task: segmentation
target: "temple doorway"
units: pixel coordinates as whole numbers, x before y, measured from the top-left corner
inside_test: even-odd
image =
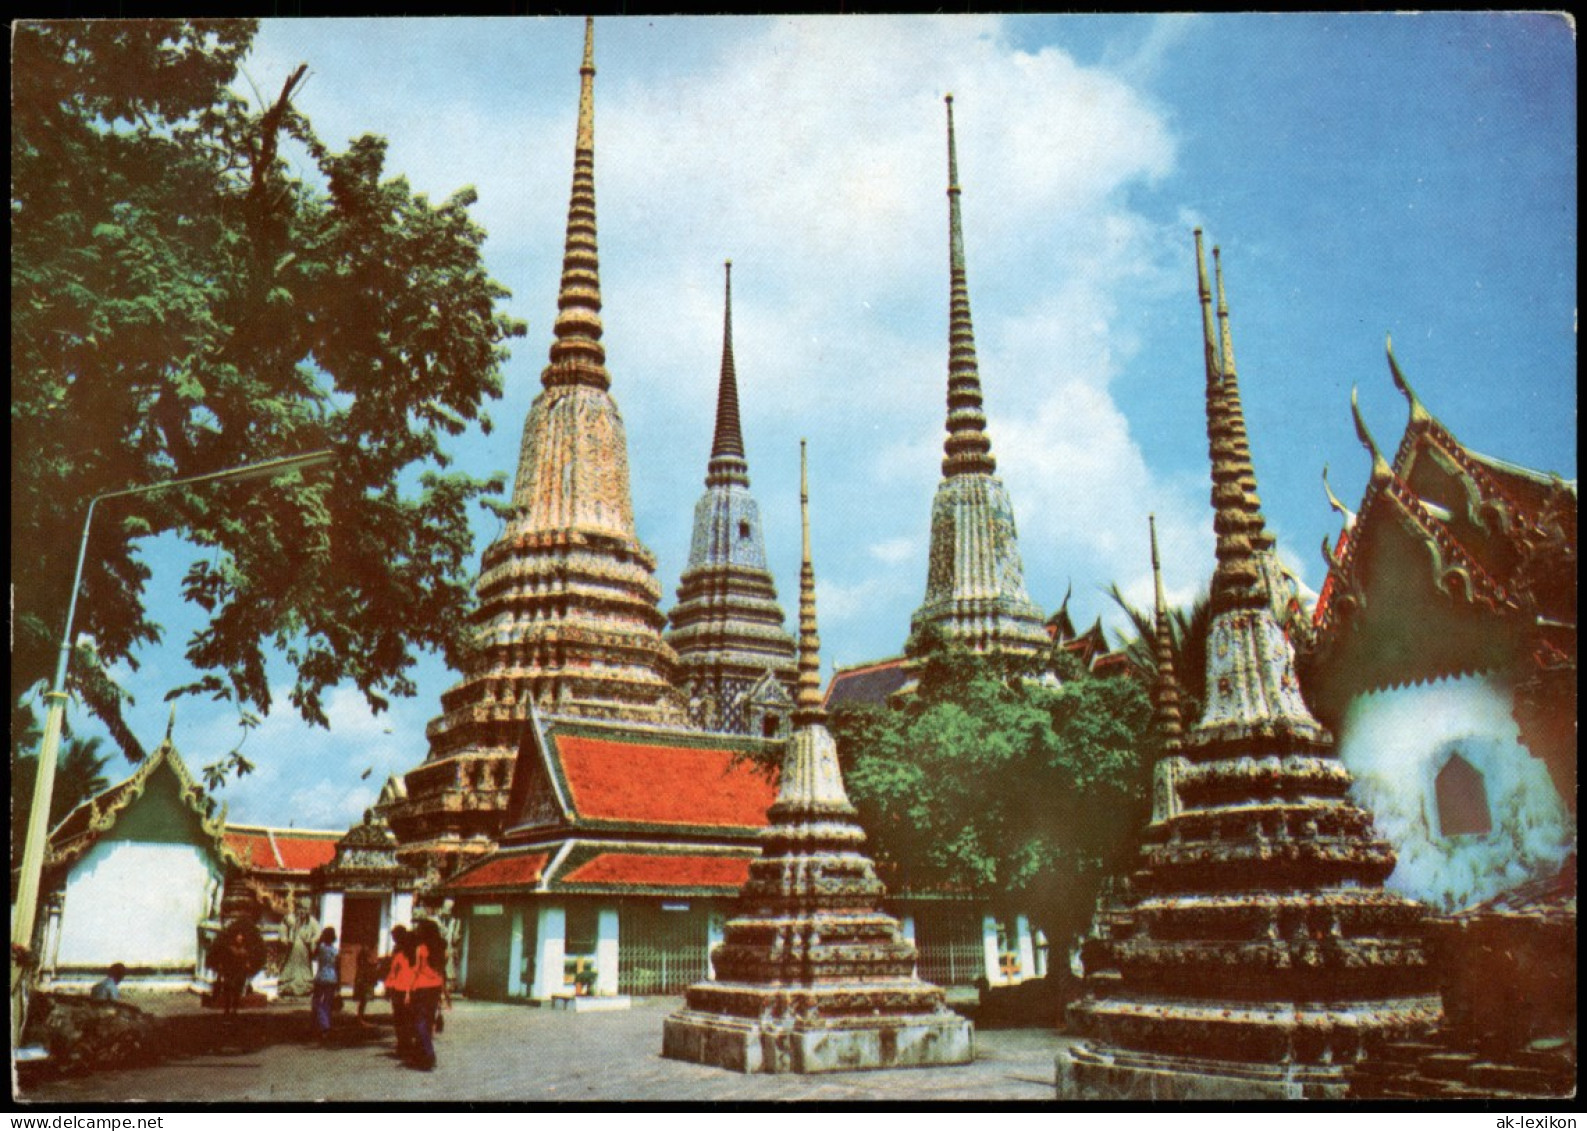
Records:
[[[349,895],[345,897],[339,941],[343,950],[371,947],[378,951],[381,942],[380,933],[382,907],[385,896],[361,896]]]
[[[509,967],[512,932],[512,916],[504,913],[500,904],[482,908],[476,908],[469,921],[467,967],[465,991],[470,998],[501,1001],[509,996]]]

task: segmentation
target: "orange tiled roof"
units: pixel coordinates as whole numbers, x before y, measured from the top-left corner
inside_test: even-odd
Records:
[[[493,857],[474,869],[466,872],[451,881],[448,886],[458,888],[476,887],[481,888],[514,885],[532,885],[539,881],[550,854],[543,852]]]
[[[280,870],[280,864],[271,846],[268,836],[263,833],[244,832],[228,829],[224,835],[224,842],[238,857],[245,866],[251,870]]]
[[[309,871],[316,867],[330,862],[335,855],[336,843],[340,834],[319,838],[284,833],[276,830],[274,837],[279,854],[287,871]]]
[[[581,818],[699,826],[758,828],[767,825],[766,812],[776,798],[776,785],[754,764],[742,761],[735,765],[733,750],[610,740],[566,733],[556,739],[561,765],[572,795],[572,806]]]
[[[225,843],[251,871],[306,872],[333,860],[337,841],[343,834],[333,830],[303,830],[242,826],[226,828]]]
[[[642,885],[654,887],[720,887],[737,890],[747,881],[751,858],[708,855],[663,855],[604,852],[560,878],[566,883]]]

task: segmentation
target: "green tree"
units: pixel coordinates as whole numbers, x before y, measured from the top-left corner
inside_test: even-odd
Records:
[[[97,737],[73,738],[64,743],[58,761],[48,827],[53,828],[74,808],[108,787],[109,783],[104,774],[109,757],[99,753],[103,741]],[[21,862],[37,769],[37,756],[23,754],[19,757],[14,750],[11,761],[11,865],[14,870]]]
[[[73,660],[72,688],[134,758],[143,750],[121,720],[122,693],[105,672],[163,634],[149,612],[140,540],[175,531],[200,551],[184,579],[184,596],[208,617],[185,651],[203,678],[181,690],[233,701],[244,719],[271,709],[266,653],[283,652],[297,674],[289,699],[305,719],[326,726],[321,693],[349,679],[378,711],[392,694],[411,695],[415,649],[439,650],[455,663],[464,644],[472,547],[468,506],[502,485],[451,471],[439,437],[490,423],[482,403],[499,395],[506,340],[525,331],[497,308],[508,293],[485,273],[469,188],[436,205],[384,171],[385,141],[366,135],[333,152],[291,102],[305,75],[300,66],[267,104],[252,105],[229,89],[256,30],[254,21],[104,20],[17,23],[12,43],[12,445],[13,709],[52,670],[86,504],[94,495],[323,447],[337,451],[335,470],[284,478],[267,487],[215,484],[112,502],[96,512],[76,625],[94,643]]]
[[[1056,946],[1079,937],[1089,923],[1102,878],[1128,869],[1149,807],[1150,770],[1155,751],[1146,740],[1150,709],[1144,690],[1136,679],[1093,677],[1077,668],[1066,673],[1062,686],[1017,662],[979,656],[924,641],[918,688],[896,707],[852,706],[835,710],[832,721],[849,789],[889,885],[925,891],[957,889],[1031,915]]]

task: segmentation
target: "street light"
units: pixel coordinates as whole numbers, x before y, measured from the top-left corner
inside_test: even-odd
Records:
[[[76,569],[52,687],[46,695],[48,706],[13,913],[11,940],[13,947],[20,946],[31,950],[58,753],[67,700],[66,683],[75,611],[95,507],[100,501],[151,493],[169,488],[223,480],[233,482],[270,478],[287,471],[314,469],[335,460],[333,451],[321,450],[200,475],[104,493],[91,498],[85,518]],[[19,1047],[21,1022],[17,999],[22,968],[14,961],[12,966],[13,1048]]]

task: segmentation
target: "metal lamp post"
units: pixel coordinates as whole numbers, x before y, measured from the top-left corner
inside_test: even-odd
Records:
[[[31,950],[59,747],[67,698],[66,683],[75,611],[95,508],[100,501],[150,493],[173,487],[223,480],[232,482],[272,477],[283,472],[319,467],[335,459],[332,450],[322,450],[200,475],[105,493],[92,497],[86,514],[62,640],[51,690],[46,695],[48,706],[14,907],[11,935],[11,944]],[[13,1049],[20,1044],[21,1010],[18,989],[22,981],[22,966],[12,961]]]

